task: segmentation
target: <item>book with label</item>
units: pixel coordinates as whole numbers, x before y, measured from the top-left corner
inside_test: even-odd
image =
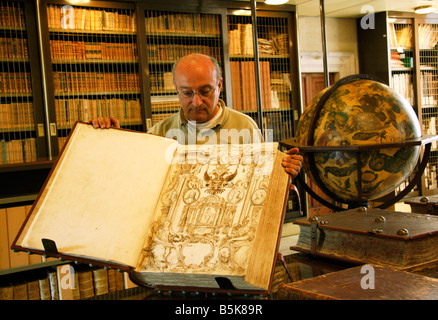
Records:
[[[14,249],[115,268],[129,272],[132,281],[140,285],[161,289],[208,291],[270,292],[291,178],[280,164],[285,155],[278,150],[277,143],[205,145],[180,145],[174,140],[150,134],[122,129],[94,129],[91,125],[77,122],[13,244]],[[51,246],[42,243],[42,239],[48,239]]]

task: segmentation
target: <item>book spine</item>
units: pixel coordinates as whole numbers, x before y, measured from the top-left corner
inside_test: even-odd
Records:
[[[76,265],[73,267],[68,264],[55,267],[50,267],[45,276],[41,276],[41,272],[36,271],[37,275],[33,274],[29,274],[28,279],[22,278],[18,281],[12,278],[9,282],[4,280],[0,285],[0,300],[68,300],[91,299],[104,299],[108,293],[119,293],[122,297],[125,290],[136,287],[138,287],[130,281],[126,272],[119,272],[113,269],[107,270],[104,268],[96,268],[83,265]],[[59,271],[68,265],[71,273],[64,273]],[[73,277],[67,281],[63,278],[67,276]]]

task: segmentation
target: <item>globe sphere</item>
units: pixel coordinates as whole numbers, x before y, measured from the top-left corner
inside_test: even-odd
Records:
[[[297,140],[300,145],[321,147],[370,145],[374,147],[359,152],[326,150],[304,154],[305,158],[302,170],[323,189],[328,190],[332,197],[339,201],[350,202],[374,200],[389,193],[409,177],[416,165],[420,152],[420,146],[407,146],[387,148],[381,148],[377,145],[389,143],[398,143],[411,139],[421,137],[421,127],[414,110],[405,98],[380,81],[357,75],[342,79],[331,87],[324,89],[315,96],[304,111],[299,120],[297,128]]]

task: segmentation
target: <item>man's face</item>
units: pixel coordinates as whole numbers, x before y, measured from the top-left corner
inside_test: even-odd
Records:
[[[176,89],[179,94],[179,99],[186,119],[200,123],[208,121],[213,118],[217,111],[217,107],[223,78],[217,79],[216,71],[213,64],[210,60],[201,59],[197,61],[181,61],[178,65],[175,71],[175,85]]]

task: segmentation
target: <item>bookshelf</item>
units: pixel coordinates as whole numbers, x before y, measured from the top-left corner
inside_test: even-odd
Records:
[[[140,79],[139,58],[137,42],[137,18],[134,5],[120,4],[116,7],[103,4],[88,6],[75,6],[46,2],[43,6],[42,12],[43,28],[43,41],[46,45],[45,60],[47,81],[53,89],[48,92],[48,109],[53,120],[52,125],[56,126],[58,142],[54,144],[53,152],[57,155],[75,121],[87,121],[101,116],[106,117],[113,115],[119,120],[122,127],[142,130],[142,106],[140,90]]]
[[[146,80],[150,95],[146,100],[146,119],[148,128],[179,110],[179,101],[173,84],[172,65],[180,58],[187,54],[194,53],[201,53],[214,57],[218,62],[223,70],[224,61],[223,54],[223,37],[221,23],[221,13],[206,9],[194,13],[183,8],[169,8],[165,6],[155,10],[154,6],[146,5],[142,7],[145,36],[146,57],[148,69]]]
[[[437,14],[419,15],[395,12],[376,14],[376,30],[365,30],[358,28],[360,71],[375,75],[387,83],[397,92],[406,98],[416,111],[422,127],[422,134],[437,134],[438,101],[438,18]],[[431,154],[420,185],[416,186],[411,195],[428,195],[435,194],[437,189],[438,147],[433,143]],[[398,189],[404,189],[404,183]]]
[[[140,300],[152,294],[153,290],[137,286],[131,282],[126,272],[120,272],[114,269],[108,269],[65,261],[52,260],[47,262],[34,265],[30,268],[15,269],[11,272],[5,271],[0,271],[0,300],[120,300],[125,299],[136,300]]]
[[[272,14],[263,11],[257,14],[257,27],[260,75],[263,116],[265,137],[274,141],[279,141],[293,136],[294,120],[291,74],[292,74],[291,58],[293,54],[291,44],[295,42],[289,32],[292,22],[292,16],[288,14]],[[257,122],[257,109],[254,60],[253,35],[251,20],[247,13],[240,11],[236,14],[230,10],[227,18],[232,92],[232,105],[234,109],[239,110],[253,117]]]
[[[30,1],[0,1],[0,107],[0,165],[11,165],[35,162],[46,157],[46,150],[42,144],[45,131],[36,131],[42,118],[35,115],[42,112],[42,103],[40,93],[41,89],[39,83],[31,80],[39,76],[38,62],[36,52],[34,26],[35,21],[30,13],[34,4]]]
[[[294,128],[299,118],[301,101],[299,90],[292,90],[300,86],[297,58],[296,18],[295,13],[285,10],[272,11],[269,7],[265,7],[257,13],[257,29],[261,100],[263,115],[264,138],[269,141],[280,141],[294,136]],[[231,96],[228,101],[228,105],[250,116],[257,122],[258,118],[255,77],[253,32],[250,14],[247,10],[237,10],[229,7],[227,14],[228,49],[231,80]],[[295,218],[300,216],[297,195],[291,192],[287,201],[288,205],[285,216],[285,221],[291,221]]]

